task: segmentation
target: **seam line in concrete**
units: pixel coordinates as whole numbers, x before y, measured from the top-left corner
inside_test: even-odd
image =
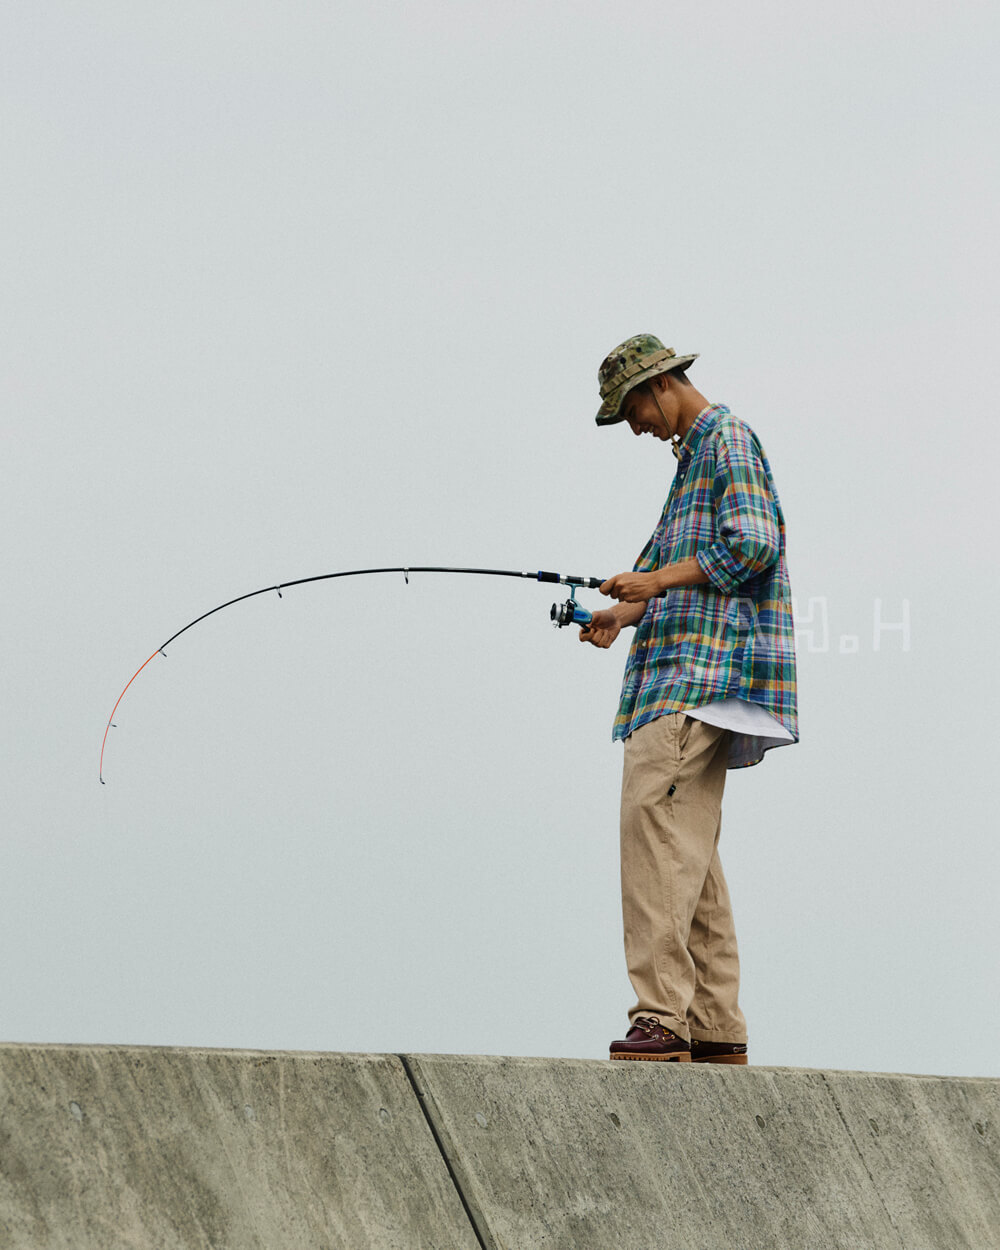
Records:
[[[474,1234],[482,1250],[496,1250],[495,1242],[487,1229],[481,1225],[468,1201],[429,1106],[428,1098],[420,1087],[406,1055],[398,1053],[399,1058],[440,1155],[451,1179]]]
[[[833,1087],[829,1083],[825,1074],[821,1072],[821,1078],[831,1097],[836,1110],[851,1143],[855,1150],[876,1195],[899,1242],[901,1250],[906,1250],[906,1244],[887,1206],[873,1175],[870,1170],[856,1139],[847,1121]]]

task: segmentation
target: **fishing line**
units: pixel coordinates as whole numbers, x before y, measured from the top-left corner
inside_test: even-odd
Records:
[[[576,603],[575,596],[577,588],[598,589],[605,579],[574,576],[544,571],[527,571],[437,566],[394,566],[331,572],[266,586],[231,599],[203,613],[174,633],[149,656],[128,681],[115,702],[102,739],[99,767],[99,779],[102,785],[106,784],[103,777],[103,761],[110,728],[115,728],[114,717],[125,694],[142,671],[158,654],[166,657],[165,648],[190,629],[212,615],[245,600],[259,595],[276,592],[280,598],[284,589],[326,580],[375,574],[402,573],[408,585],[410,573],[433,573],[511,577],[566,585],[571,588],[570,599],[562,605],[553,605],[550,614],[552,620],[560,627],[572,623],[578,623],[586,627],[592,615]]]

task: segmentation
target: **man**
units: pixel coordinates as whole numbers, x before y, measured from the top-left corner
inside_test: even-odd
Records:
[[[634,433],[670,443],[679,463],[659,522],[630,573],[620,573],[600,586],[618,604],[596,613],[579,638],[599,648],[610,647],[624,627],[635,626],[613,737],[625,741],[621,817],[621,865],[626,961],[637,1001],[629,1014],[630,1030],[610,1047],[611,1059],[748,1063],[746,1025],[738,1003],[739,959],[728,891],[718,852],[725,770],[759,763],[767,749],[798,740],[794,644],[783,515],[767,459],[754,432],[722,405],[710,404],[686,376],[697,354],[680,356],[651,335],[638,335],[617,346],[600,366],[598,426],[626,422]]]

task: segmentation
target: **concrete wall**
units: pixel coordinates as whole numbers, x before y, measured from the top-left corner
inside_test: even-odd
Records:
[[[723,1250],[831,1247],[1000,1250],[1000,1081],[799,1070],[484,1057],[310,1054],[115,1047],[0,1045],[0,1247],[4,1250],[128,1250],[203,1247],[238,1250],[432,1250],[614,1250],[618,1247]]]

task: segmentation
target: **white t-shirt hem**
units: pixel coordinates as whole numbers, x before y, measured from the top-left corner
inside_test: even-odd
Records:
[[[794,737],[774,716],[758,705],[744,699],[732,697],[715,700],[699,707],[685,709],[685,715],[731,731],[733,735],[728,762],[729,769],[760,761],[766,750],[794,742]]]

